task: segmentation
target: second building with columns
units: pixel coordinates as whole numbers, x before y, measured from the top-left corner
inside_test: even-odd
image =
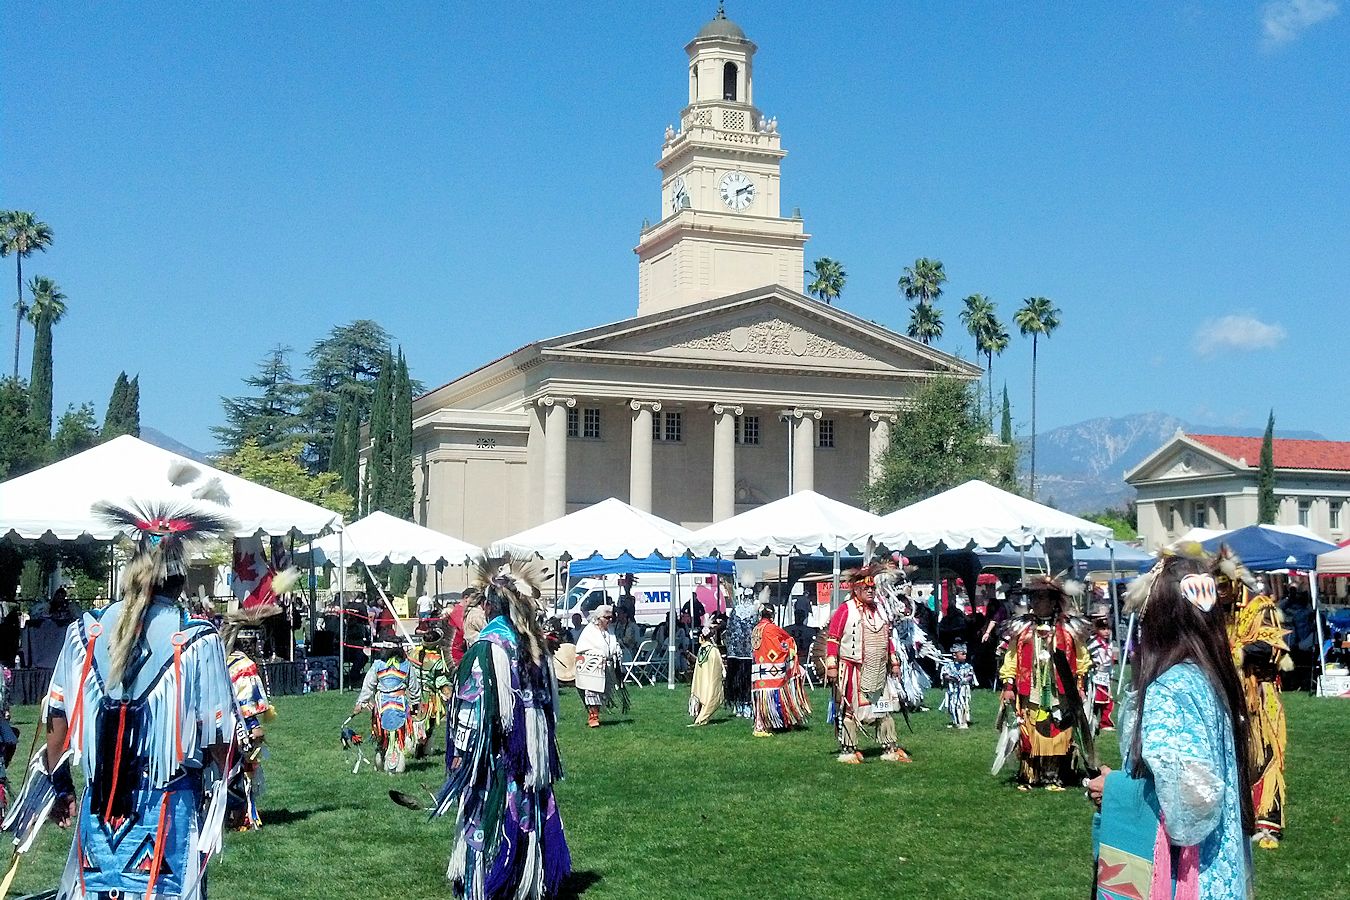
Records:
[[[769,286],[533,343],[417,398],[413,410],[417,519],[432,528],[481,545],[612,496],[694,529],[806,488],[855,505],[889,439],[894,415],[924,380],[940,373],[973,380],[979,368],[789,289]]]

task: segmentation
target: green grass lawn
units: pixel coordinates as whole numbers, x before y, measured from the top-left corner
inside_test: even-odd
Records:
[[[687,685],[672,693],[663,687],[635,690],[631,715],[608,715],[605,727],[589,731],[576,693],[564,695],[560,740],[568,778],[557,789],[576,871],[571,890],[586,899],[692,897],[786,897],[1083,898],[1090,884],[1090,806],[1080,791],[1019,793],[1004,779],[989,776],[994,695],[978,692],[971,731],[950,731],[938,711],[918,715],[902,742],[916,758],[912,765],[881,764],[872,753],[862,767],[837,765],[822,691],[814,694],[818,722],[808,731],[755,740],[744,720],[725,719],[699,730],[686,729]],[[449,895],[443,876],[453,824],[395,806],[386,796],[392,786],[417,795],[441,781],[442,756],[414,763],[402,777],[352,768],[338,741],[338,725],[349,711],[353,696],[332,693],[279,699],[280,717],[271,727],[264,831],[227,836],[225,855],[212,865],[213,898],[431,898]],[[1350,830],[1346,826],[1350,703],[1289,696],[1289,827],[1283,847],[1257,856],[1257,893],[1280,898],[1350,898]],[[19,894],[55,886],[71,836],[49,825],[20,869],[16,889]],[[26,752],[36,710],[23,707],[14,711]],[[1116,763],[1114,735],[1106,735],[1105,761]]]

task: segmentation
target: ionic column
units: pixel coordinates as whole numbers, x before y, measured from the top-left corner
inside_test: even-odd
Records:
[[[631,400],[629,404],[631,411],[630,490],[630,505],[645,512],[652,512],[652,439],[653,413],[661,410],[660,402]]]
[[[571,397],[544,396],[538,402],[545,412],[544,439],[545,448],[543,490],[543,521],[550,521],[566,514],[566,498],[567,410],[576,406],[576,399]]]
[[[712,502],[712,521],[717,522],[735,515],[735,418],[743,413],[743,406],[715,404],[711,407],[714,417],[712,479],[713,483]]]
[[[868,483],[873,485],[880,475],[881,461],[888,449],[890,440],[890,429],[896,418],[893,414],[871,412],[866,416],[869,424],[868,463]]]
[[[823,416],[820,410],[797,408],[791,411],[795,420],[793,432],[793,491],[814,490],[815,423]]]

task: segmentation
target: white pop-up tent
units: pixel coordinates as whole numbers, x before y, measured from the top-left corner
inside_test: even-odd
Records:
[[[874,536],[877,542],[893,550],[902,551],[909,547],[926,551],[941,545],[952,550],[980,547],[993,549],[1005,545],[1025,549],[1051,538],[1071,538],[1077,547],[1110,543],[1114,537],[1112,529],[1034,502],[977,480],[973,480],[881,517],[881,524]]]
[[[846,552],[849,546],[860,552],[880,525],[880,517],[809,490],[803,490],[695,531],[690,542],[691,550],[698,556],[718,555],[729,557],[736,555],[792,555]]]
[[[549,559],[581,559],[597,555],[606,559],[614,559],[626,553],[638,559],[656,554],[670,558],[671,603],[668,620],[668,687],[674,690],[674,648],[675,618],[679,586],[676,557],[687,553],[692,533],[684,527],[638,509],[615,498],[608,499],[493,543],[489,551],[489,556],[499,556],[505,553],[526,556],[533,554]]]
[[[666,557],[687,553],[691,532],[682,526],[638,509],[615,498],[608,498],[585,508],[494,542],[489,555],[499,556],[507,552],[523,556],[534,554],[547,559],[580,559],[596,555],[606,559],[614,559],[626,553],[639,558],[657,554]]]
[[[462,565],[482,551],[479,547],[433,530],[377,510],[366,517],[343,527],[341,535],[333,534],[312,542],[313,554],[308,558],[303,554],[297,554],[297,562],[314,566],[339,562],[339,553],[347,566],[362,563],[367,565],[416,563],[428,566],[444,563],[450,565]]]
[[[120,535],[121,531],[94,516],[90,507],[97,501],[123,502],[130,499],[171,497],[177,492],[189,497],[190,488],[178,487],[170,480],[172,470],[178,472],[178,482],[189,481],[195,486],[217,478],[228,499],[228,514],[237,524],[236,537],[247,537],[259,534],[314,536],[343,523],[338,513],[185,458],[131,436],[121,436],[76,455],[0,484],[0,537],[22,541],[108,541]]]

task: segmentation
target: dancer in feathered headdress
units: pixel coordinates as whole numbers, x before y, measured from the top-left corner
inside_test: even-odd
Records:
[[[1028,611],[1008,621],[1003,638],[1003,660],[998,674],[1004,687],[999,721],[1005,720],[1009,709],[1015,710],[1020,729],[1018,787],[1023,792],[1039,786],[1051,791],[1063,791],[1065,783],[1077,784],[1086,769],[1095,766],[1092,733],[1084,706],[1085,679],[1093,664],[1087,646],[1090,628],[1087,621],[1073,612],[1071,601],[1081,593],[1081,585],[1035,574],[1020,589],[1028,598]]]
[[[563,776],[556,740],[557,690],[551,660],[539,621],[539,568],[531,563],[509,557],[498,560],[478,559],[475,569],[488,622],[466,653],[458,669],[447,733],[448,777],[437,798],[435,815],[456,811],[456,833],[447,873],[454,897],[478,900],[503,897],[536,898],[556,895],[572,866],[552,786]]]
[[[231,826],[240,830],[256,830],[263,826],[257,803],[264,789],[263,759],[265,735],[263,724],[276,718],[276,711],[270,701],[258,662],[262,655],[263,621],[282,612],[275,604],[241,610],[226,617],[220,632],[239,717],[238,737],[239,741],[240,771],[231,783],[228,817]]]
[[[1287,642],[1289,630],[1285,628],[1282,614],[1272,598],[1258,588],[1256,580],[1231,550],[1224,545],[1214,561],[1212,569],[1216,581],[1219,601],[1227,616],[1228,634],[1233,658],[1241,679],[1250,727],[1250,752],[1256,774],[1252,782],[1259,848],[1277,849],[1282,835],[1285,809],[1285,788],[1284,765],[1287,747],[1286,722],[1281,693],[1281,675],[1294,669]]]
[[[857,745],[860,732],[872,732],[882,749],[881,760],[908,763],[912,758],[899,746],[893,714],[900,710],[901,651],[895,639],[892,610],[880,600],[875,578],[888,567],[875,562],[849,573],[850,596],[830,617],[825,661],[826,677],[833,689],[834,719],[840,752],[837,758],[840,763],[857,764],[863,759]]]
[[[46,813],[78,822],[59,897],[153,896],[161,898],[198,898],[205,894],[205,861],[219,849],[226,794],[222,783],[204,776],[213,760],[227,775],[232,768],[237,711],[219,635],[209,623],[192,619],[176,602],[185,582],[187,555],[195,545],[226,536],[235,529],[223,508],[194,499],[95,504],[95,513],[131,534],[136,550],[124,572],[122,597],[103,610],[88,612],[71,625],[54,671],[43,713],[48,743],[33,759],[24,793],[5,821],[21,850],[27,848]],[[77,812],[68,766],[72,759],[85,770],[88,784]]]

